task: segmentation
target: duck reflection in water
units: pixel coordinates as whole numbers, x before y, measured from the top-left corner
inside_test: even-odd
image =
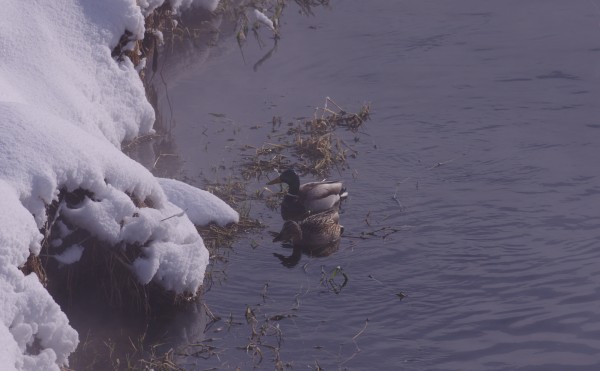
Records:
[[[302,253],[316,257],[321,257],[330,255],[338,250],[343,227],[339,223],[339,213],[335,210],[329,210],[321,213],[314,214],[301,221],[295,221],[289,220],[285,221],[281,231],[276,235],[272,242],[284,242],[292,245],[293,250],[292,255],[286,256],[275,253],[274,255],[279,258],[284,266],[291,268],[299,263]]]

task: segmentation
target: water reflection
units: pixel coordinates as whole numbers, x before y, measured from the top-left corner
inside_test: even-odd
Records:
[[[278,257],[283,265],[289,268],[294,267],[300,260],[302,253],[312,256],[317,257],[329,256],[339,249],[340,240],[343,227],[339,223],[339,212],[334,209],[312,215],[300,221],[286,220],[280,232],[274,236],[273,242],[284,242],[292,246],[292,253],[289,257],[274,252],[274,256]]]
[[[288,243],[282,244],[282,247],[292,249],[292,254],[288,256],[277,253],[272,254],[279,259],[282,265],[288,268],[293,268],[299,263],[303,254],[312,257],[327,257],[339,250],[340,243],[340,239],[339,239],[330,243],[322,245],[303,246],[293,245]]]
[[[155,24],[161,24],[162,36],[162,43],[156,38],[149,38],[149,42],[144,45],[144,54],[147,59],[148,66],[142,77],[146,87],[146,92],[148,99],[154,108],[156,116],[154,126],[156,134],[140,138],[135,141],[124,146],[123,151],[158,176],[174,178],[181,174],[182,162],[179,156],[181,151],[173,134],[177,124],[174,114],[174,103],[169,92],[171,87],[181,82],[191,71],[199,69],[206,63],[220,37],[227,34],[219,30],[224,17],[212,13],[200,7],[186,11],[182,18],[168,17],[154,20]],[[161,104],[160,100],[164,100],[166,104]]]
[[[277,50],[277,46],[278,38],[274,38],[274,40],[273,47],[261,58],[253,65],[253,69],[255,73],[256,72],[260,66],[273,56],[274,52],[278,51]]]

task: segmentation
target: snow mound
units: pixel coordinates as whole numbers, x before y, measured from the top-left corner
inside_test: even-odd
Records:
[[[196,225],[205,226],[213,222],[220,226],[224,226],[232,222],[236,223],[239,222],[239,214],[223,201],[211,193],[191,186],[185,183],[171,179],[159,178],[158,180],[164,191],[169,201],[176,205],[185,211],[192,222]]]
[[[70,326],[67,318],[34,274],[25,275],[20,269],[31,254],[40,254],[44,237],[40,231],[48,231],[54,223],[60,234],[48,249],[60,247],[61,251],[42,252],[65,264],[76,264],[85,252],[83,245],[62,246],[71,230],[84,230],[110,247],[129,243],[140,246],[141,254],[130,266],[141,283],[155,282],[177,293],[195,293],[202,283],[208,260],[208,253],[193,224],[225,223],[238,221],[238,215],[223,203],[181,183],[158,180],[145,168],[123,154],[120,149],[121,143],[153,132],[154,114],[136,70],[129,58],[117,63],[110,54],[126,30],[137,40],[144,35],[144,16],[154,7],[160,6],[164,0],[140,0],[142,8],[133,0],[60,0],[36,2],[0,0],[3,18],[0,28],[0,194],[0,362],[3,370],[55,370],[68,365],[68,357],[78,345],[78,333]],[[65,200],[65,194],[80,194],[76,202]],[[191,6],[193,0],[179,0],[178,6]],[[219,1],[200,1],[200,5],[215,6]],[[189,211],[187,215],[176,205],[182,205]],[[49,216],[50,204],[54,210]]]

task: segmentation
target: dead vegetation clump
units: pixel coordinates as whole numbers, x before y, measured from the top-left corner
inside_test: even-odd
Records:
[[[34,273],[38,278],[41,284],[46,288],[48,284],[48,278],[45,270],[44,265],[39,255],[30,254],[26,262],[20,269],[24,275],[28,275]]]
[[[94,337],[89,333],[81,339],[78,352],[74,353],[69,359],[69,367],[62,367],[61,371],[102,370],[119,370],[142,371],[156,370],[167,371],[179,371],[185,369],[177,365],[175,349],[170,348],[165,350],[161,349],[163,344],[157,344],[149,345],[147,327],[146,331],[142,330],[140,335],[135,336],[101,339]]]
[[[328,7],[330,1],[328,0],[294,0],[296,4],[300,7],[301,11],[306,15],[314,15],[312,9],[318,7]]]
[[[84,249],[80,260],[74,264],[63,265],[47,255],[48,249],[43,250],[46,256],[45,266],[49,276],[49,290],[58,301],[71,305],[74,300],[79,300],[93,293],[102,297],[105,305],[109,308],[119,311],[141,313],[148,316],[151,312],[150,297],[150,285],[146,286],[139,283],[130,268],[135,256],[140,254],[140,250],[134,246],[126,249],[107,247],[102,242],[91,238],[81,244]]]
[[[208,37],[208,44],[214,45],[221,31],[217,29],[207,20],[191,26],[185,24],[179,14],[174,12],[170,1],[167,0],[145,18],[145,33],[142,40],[137,40],[129,29],[125,31],[111,52],[111,56],[121,62],[125,57],[129,58],[136,67],[140,66],[146,60],[151,67],[153,74],[157,72],[158,64],[159,46],[163,44],[168,45],[172,48],[178,43],[190,40],[194,41]],[[270,29],[275,40],[279,39],[279,27],[284,8],[288,5],[288,0],[254,0],[250,1],[226,0],[221,0],[214,13],[203,11],[202,17],[209,19],[215,17],[223,17],[232,20],[235,25],[235,33],[238,43],[241,49],[251,31],[260,46],[264,45],[258,30],[263,27]],[[313,9],[317,7],[329,7],[329,0],[293,0],[299,6],[301,14],[314,15]],[[266,19],[261,20],[254,16],[254,11],[261,12]],[[145,68],[140,68],[140,74],[143,79],[146,73]]]
[[[159,46],[163,44],[168,43],[171,47],[177,43],[186,40],[196,40],[203,36],[211,34],[216,34],[219,32],[212,27],[209,22],[202,22],[202,27],[196,28],[187,26],[183,23],[179,14],[175,13],[169,1],[165,1],[161,6],[157,8],[149,15],[145,19],[145,32],[142,40],[138,40],[131,31],[127,30],[121,36],[118,43],[111,52],[111,56],[117,61],[121,61],[126,57],[130,59],[135,67],[139,67],[140,75],[143,81],[146,73],[143,62],[151,66],[153,74],[157,72],[159,51]],[[205,16],[210,17],[208,11]]]
[[[252,197],[246,194],[246,183],[230,178],[228,180],[220,183],[208,183],[204,187],[207,191],[222,199],[238,212],[240,216],[239,222],[224,226],[219,226],[215,224],[211,224],[207,226],[197,226],[197,230],[202,237],[205,245],[209,251],[212,260],[224,260],[223,249],[230,248],[240,234],[263,229],[266,226],[258,220],[251,217],[248,202]]]
[[[211,224],[207,226],[198,226],[196,227],[211,255],[211,259],[222,259],[222,256],[219,252],[224,248],[231,248],[233,244],[237,239],[240,234],[263,229],[266,226],[259,221],[248,216],[244,216],[240,215],[240,219],[238,223],[233,223],[226,226],[219,226],[215,224]]]
[[[284,342],[284,334],[282,330],[282,324],[288,320],[292,320],[297,316],[294,312],[298,309],[299,301],[293,308],[273,313],[266,313],[262,304],[248,305],[235,315],[231,313],[224,318],[215,315],[204,304],[204,311],[210,320],[205,329],[205,333],[219,334],[225,331],[229,333],[239,333],[231,347],[218,347],[218,338],[208,337],[200,341],[186,345],[179,350],[181,356],[207,360],[214,358],[223,363],[213,368],[207,368],[207,370],[228,369],[232,362],[223,356],[228,350],[235,349],[242,351],[249,356],[250,365],[244,361],[239,362],[236,369],[265,369],[272,368],[276,370],[293,369],[293,362],[283,362],[281,351]],[[267,303],[269,283],[266,283],[261,292],[262,302]],[[264,366],[267,360],[271,362],[270,366]],[[212,326],[218,323],[220,324],[216,329]]]
[[[284,9],[288,4],[288,0],[255,0],[249,1],[227,0],[221,0],[217,12],[234,21],[236,25],[236,38],[240,47],[244,44],[250,31],[253,33],[259,44],[262,44],[258,31],[261,26],[267,26],[263,22],[256,20],[248,16],[249,12],[255,9],[262,12],[272,23],[273,27],[272,31],[275,39],[279,38],[279,25]],[[320,7],[329,7],[329,0],[293,0],[298,6],[301,13],[308,16],[314,14],[313,9]]]
[[[125,57],[129,57],[136,67],[140,62],[140,47],[141,43],[133,37],[133,33],[128,30],[125,30],[124,34],[120,37],[119,41],[116,45],[111,52],[111,57],[121,62]]]
[[[247,201],[248,197],[246,193],[246,187],[245,183],[232,178],[229,178],[222,182],[206,182],[204,189],[218,197],[234,208],[239,210],[244,202]]]
[[[245,179],[255,178],[259,179],[274,170],[294,167],[302,173],[309,173],[321,177],[327,177],[333,168],[346,168],[348,156],[356,156],[356,151],[336,134],[336,128],[341,127],[345,128],[353,133],[357,133],[362,126],[370,117],[370,104],[364,104],[357,113],[350,113],[342,109],[331,98],[327,98],[324,107],[316,110],[313,119],[300,120],[295,123],[290,122],[284,134],[278,132],[282,125],[281,118],[274,117],[273,122],[273,137],[278,139],[278,143],[267,143],[257,149],[247,145],[243,149],[255,149],[254,153],[245,155],[245,161],[242,168],[242,174]],[[338,109],[332,110],[327,106],[333,105]]]

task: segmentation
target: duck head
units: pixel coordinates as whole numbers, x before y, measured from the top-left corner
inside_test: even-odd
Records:
[[[292,194],[298,194],[300,186],[300,182],[299,177],[293,169],[289,169],[282,172],[278,177],[267,183],[267,185],[271,185],[281,183],[286,183],[289,187],[288,192]]]
[[[294,221],[288,220],[284,224],[280,232],[273,240],[273,242],[279,242],[277,241],[296,243],[302,240],[302,231],[298,223]]]

